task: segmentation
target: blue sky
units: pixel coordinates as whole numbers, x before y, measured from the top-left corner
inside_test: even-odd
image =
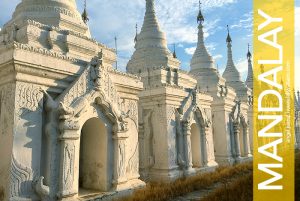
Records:
[[[247,72],[247,64],[246,60],[247,44],[252,42],[252,1],[248,0],[202,0],[202,8],[205,19],[205,28],[206,46],[218,65],[222,73],[226,64],[226,46],[225,39],[227,34],[226,25],[230,25],[231,34],[233,41],[233,52],[235,64],[245,79]],[[93,38],[111,47],[114,47],[114,37],[117,36],[118,40],[118,58],[119,68],[124,70],[129,59],[134,49],[135,24],[141,27],[145,10],[145,0],[132,0],[128,1],[120,0],[88,0],[87,5],[90,20],[89,23]],[[182,63],[181,69],[189,70],[189,63],[196,45],[197,39],[197,28],[196,17],[198,13],[198,0],[156,0],[156,11],[162,29],[166,32],[170,50],[173,50],[173,45],[175,42],[178,57]],[[14,9],[21,0],[1,0],[0,5],[1,9],[0,18],[0,26],[10,19]],[[297,15],[296,19],[300,19],[300,0],[296,0],[296,9]],[[299,22],[296,25],[296,38],[300,39]],[[77,1],[78,9],[83,11],[83,0]],[[297,51],[297,56],[298,64],[300,61],[300,51]],[[299,67],[296,67],[298,76],[300,74]],[[296,87],[300,90],[300,82]],[[300,44],[298,39],[296,44]]]

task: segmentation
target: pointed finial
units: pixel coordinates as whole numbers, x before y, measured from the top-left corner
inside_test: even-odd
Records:
[[[87,24],[87,23],[89,20],[87,11],[87,7],[86,0],[84,0],[84,10],[82,14],[82,19],[85,24]]]
[[[134,40],[135,44],[137,42],[138,32],[138,25],[137,23],[135,29],[136,27],[136,34]]]
[[[226,41],[227,43],[231,43],[232,41],[231,36],[230,38],[230,33],[229,26],[227,24],[227,29],[228,33]]]
[[[201,4],[201,0],[199,0],[199,12],[197,18],[197,23],[200,23],[202,25],[204,21],[204,16],[202,15],[201,6],[202,2]]]
[[[252,57],[252,55],[250,51],[250,44],[248,42],[248,51],[247,55],[248,61],[250,61]]]
[[[177,58],[176,51],[176,44],[174,42],[173,47],[174,49],[173,53],[173,57],[176,58]]]

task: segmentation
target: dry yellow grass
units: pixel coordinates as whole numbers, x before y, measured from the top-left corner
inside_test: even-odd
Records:
[[[252,201],[253,199],[253,174],[251,173],[246,175],[245,176],[233,181],[233,182],[223,186],[217,189],[212,193],[205,198],[200,201]]]
[[[180,179],[168,184],[164,183],[150,183],[144,188],[136,191],[132,196],[118,200],[119,201],[167,201],[173,198],[184,195],[191,192],[206,188],[217,182],[221,182],[225,184],[216,189],[205,198],[200,201],[253,201],[253,176],[252,172],[253,170],[252,163],[247,163],[245,164],[241,164],[231,167],[222,167],[218,168],[215,172],[196,175],[196,176],[184,179]],[[295,195],[296,201],[300,201],[300,152],[297,152],[295,156],[296,159],[295,164]],[[240,176],[240,178],[233,181],[229,183],[228,182],[233,176]]]
[[[222,167],[218,168],[215,172],[196,175],[197,176],[177,180],[171,183],[149,183],[145,188],[135,191],[132,196],[118,200],[121,201],[166,201],[176,197],[181,196],[194,191],[208,187],[217,182],[223,180],[229,179],[234,176],[246,174],[252,171],[252,163],[247,163],[245,164],[241,164],[231,167]]]
[[[298,151],[295,156],[296,157],[295,168],[295,197],[296,199],[294,200],[299,201],[300,201],[300,152]]]
[[[252,201],[253,199],[253,189],[252,191],[253,183],[253,174],[250,174],[245,177],[242,177],[229,184],[228,186],[223,186],[217,189],[210,194],[205,198],[200,201]],[[300,201],[300,152],[296,152],[295,159],[295,201]]]

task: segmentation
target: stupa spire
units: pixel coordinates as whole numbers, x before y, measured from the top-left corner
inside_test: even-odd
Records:
[[[82,19],[85,24],[87,24],[87,23],[89,20],[87,11],[87,7],[86,0],[84,2],[84,10],[82,14]]]
[[[164,50],[165,57],[170,52],[167,47],[167,43],[165,33],[161,31],[156,15],[155,9],[155,5],[154,0],[146,0],[146,11],[145,13],[143,25],[137,41],[137,50],[138,48],[153,47],[157,47]]]
[[[228,82],[241,82],[241,78],[240,74],[235,65],[233,61],[232,50],[232,40],[230,34],[229,27],[227,24],[227,30],[228,32],[226,40],[227,44],[227,64],[225,70],[223,74],[223,76],[226,80]]]
[[[155,47],[158,51],[161,50],[160,54],[164,54],[162,55],[167,56],[172,53],[168,50],[167,43],[167,41],[165,33],[161,30],[156,16],[155,9],[155,3],[154,5],[155,0],[146,0],[146,10],[143,25],[140,33],[138,39],[137,37],[137,42],[136,49],[145,48],[149,49]]]
[[[204,21],[204,17],[202,13],[201,6],[201,1],[199,1],[199,12],[197,17],[198,29],[198,42],[197,47],[191,61],[191,71],[192,73],[197,71],[198,69],[213,68],[215,69],[214,64],[213,58],[211,56],[208,52],[204,42],[204,33],[203,29],[204,27],[203,25]]]
[[[146,8],[143,25],[139,34],[136,33],[135,44],[135,51],[127,65],[127,71],[131,73],[136,74],[145,71],[150,68],[157,67],[166,67],[179,68],[180,62],[173,57],[172,52],[168,49],[167,44],[166,35],[161,29],[158,22],[155,10],[155,0],[146,0]],[[169,61],[173,59],[173,63]]]
[[[202,15],[201,6],[202,2],[201,4],[201,0],[199,0],[199,12],[197,18],[197,22],[201,24],[203,24],[204,20],[204,16]]]
[[[141,33],[144,32],[146,32],[152,30],[156,32],[160,32],[160,29],[156,15],[155,9],[155,5],[154,0],[146,0],[146,10],[144,18],[144,21],[141,29]]]
[[[135,29],[136,27],[136,34],[134,40],[135,44],[137,42],[138,32],[138,25],[137,23]]]
[[[252,59],[252,55],[250,51],[250,44],[248,44],[248,51],[247,55],[248,65],[248,73],[246,81],[246,85],[250,88],[253,89],[253,74]]]
[[[229,25],[227,25],[227,32],[228,32],[226,40],[227,43],[232,43],[232,40],[230,34]]]
[[[176,49],[176,44],[174,42],[173,47],[173,57],[176,58],[177,58]]]

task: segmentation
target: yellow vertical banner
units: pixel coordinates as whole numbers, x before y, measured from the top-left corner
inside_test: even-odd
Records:
[[[293,94],[294,82],[294,0],[254,0],[254,21],[253,25],[254,31],[253,45],[254,51],[254,75],[255,79],[254,84],[254,145],[254,184],[253,188],[254,192],[254,201],[294,201],[294,152],[295,147],[294,143],[295,139],[294,134],[294,98]]]

